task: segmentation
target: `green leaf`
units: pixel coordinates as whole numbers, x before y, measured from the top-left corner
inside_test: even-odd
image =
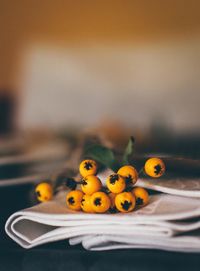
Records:
[[[134,148],[134,141],[135,141],[134,137],[131,136],[125,149],[122,160],[122,164],[124,165],[129,164],[129,157],[133,154]]]
[[[93,159],[98,162],[111,169],[113,170],[117,169],[115,167],[116,162],[115,157],[112,150],[104,146],[100,145],[91,145],[93,146],[89,146],[85,151],[85,156],[89,157],[89,158]]]

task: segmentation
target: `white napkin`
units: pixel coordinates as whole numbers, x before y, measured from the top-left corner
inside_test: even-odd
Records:
[[[156,179],[140,179],[137,181],[137,185],[145,188],[165,193],[187,197],[196,197],[200,198],[200,178],[192,178],[194,179],[188,178],[183,178],[178,177],[174,178],[168,178],[162,179],[164,178]]]
[[[68,209],[65,203],[65,194],[63,191],[53,200],[49,202],[40,204],[28,209],[13,214],[8,220],[5,226],[6,233],[20,245],[25,248],[29,248],[46,243],[64,239],[70,239],[70,244],[76,244],[81,242],[86,249],[97,250],[124,248],[155,248],[180,251],[200,251],[200,238],[197,233],[200,226],[200,199],[194,198],[188,198],[163,194],[151,196],[150,202],[147,206],[133,212],[126,214],[88,214],[80,212],[75,212]]]
[[[131,238],[126,236],[118,235],[119,236],[113,235],[99,235],[93,236],[91,235],[87,236],[83,236],[76,238],[70,238],[70,244],[73,245],[80,243],[82,243],[83,247],[88,250],[92,250],[96,251],[116,249],[140,248],[147,249],[151,248],[152,249],[158,249],[170,251],[189,252],[200,252],[200,236],[176,236],[165,238],[160,237],[156,239],[154,236],[150,236],[147,238],[142,238],[136,234],[136,235]]]

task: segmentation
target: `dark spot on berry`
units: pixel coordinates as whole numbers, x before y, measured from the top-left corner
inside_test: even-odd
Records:
[[[85,186],[89,183],[87,183],[87,179],[83,179],[81,183],[84,187]]]
[[[86,170],[90,170],[93,166],[91,162],[85,162],[84,167]]]
[[[83,206],[85,201],[85,199],[82,199],[81,202],[82,207]]]
[[[136,197],[136,205],[143,205],[144,202],[142,198],[138,197],[137,199]]]
[[[36,191],[36,193],[37,197],[41,197],[41,195],[40,191]]]
[[[117,174],[114,174],[110,175],[110,179],[109,177],[110,181],[110,184],[114,185],[116,181],[120,180],[119,179],[119,175]]]
[[[70,205],[74,205],[75,203],[75,201],[73,197],[70,197],[68,200],[68,201]]]
[[[130,201],[125,200],[125,201],[121,203],[122,208],[126,211],[128,211],[130,207],[132,204]]]
[[[96,198],[94,201],[95,206],[101,206],[101,198]]]
[[[109,212],[113,214],[117,213],[117,211],[116,207],[112,207],[114,208],[110,208],[109,211]]]
[[[130,175],[126,176],[125,180],[127,185],[130,185],[131,184],[133,179],[131,175],[129,174]]]
[[[157,164],[159,165],[157,165],[153,168],[155,169],[154,172],[156,175],[160,174],[162,172],[162,168],[161,165]]]

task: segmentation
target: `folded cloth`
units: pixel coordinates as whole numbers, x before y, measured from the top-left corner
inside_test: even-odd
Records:
[[[154,179],[139,179],[137,183],[138,186],[157,191],[174,195],[182,196],[187,197],[196,197],[200,198],[200,178],[189,178],[179,177],[173,178],[169,177],[171,178],[164,178],[156,179],[156,183]]]
[[[51,202],[42,203],[25,210],[14,213],[8,220],[5,226],[6,233],[20,245],[25,248],[29,248],[46,243],[64,239],[70,239],[70,244],[82,243],[86,249],[96,250],[100,250],[122,248],[155,248],[180,251],[200,251],[200,239],[197,233],[200,226],[200,199],[196,198],[188,198],[164,194],[158,194],[150,197],[150,203],[146,206],[133,212],[125,214],[120,213],[114,214],[88,214],[81,212],[77,212],[67,209],[65,202],[65,193],[61,192]]]
[[[71,238],[69,241],[71,245],[82,243],[83,247],[88,250],[100,251],[103,250],[133,248],[154,249],[158,249],[170,251],[189,252],[200,252],[200,234],[196,236],[180,236],[166,237],[168,238],[163,237],[155,238],[154,236],[150,236],[147,238],[142,239],[136,233],[131,239],[129,236],[117,235],[101,235],[91,236],[93,235]]]

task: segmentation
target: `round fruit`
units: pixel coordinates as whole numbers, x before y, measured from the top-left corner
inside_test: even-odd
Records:
[[[81,208],[84,212],[89,213],[93,213],[93,209],[91,203],[91,196],[89,195],[84,195],[81,201]]]
[[[93,160],[85,160],[81,162],[79,167],[79,171],[82,177],[87,177],[89,175],[95,175],[97,172],[97,165],[95,161]]]
[[[136,201],[136,205],[141,207],[146,205],[149,201],[149,195],[147,191],[148,190],[143,189],[145,188],[139,187],[135,187],[132,191],[132,192],[135,197]]]
[[[83,196],[84,195],[82,191],[78,190],[72,190],[74,191],[70,191],[67,195],[66,200],[67,205],[70,209],[78,211],[81,210],[81,203]]]
[[[53,196],[53,189],[51,184],[44,182],[39,184],[38,184],[35,189],[36,194],[37,198],[40,202],[43,202],[51,200]]]
[[[105,213],[110,208],[111,204],[110,197],[109,199],[108,195],[103,192],[98,192],[94,193],[91,197],[91,205],[94,212],[99,213]]]
[[[98,191],[102,188],[102,184],[99,178],[95,176],[91,175],[90,175],[86,177],[82,180],[81,184],[81,188],[84,193],[88,195],[92,195],[94,193]]]
[[[128,165],[121,167],[118,171],[117,173],[123,177],[125,178],[127,186],[128,185],[133,184],[133,185],[137,182],[138,176],[137,170],[132,166]]]
[[[145,164],[144,169],[147,175],[149,175],[151,177],[157,178],[163,175],[165,171],[165,165],[163,161],[161,159],[157,158],[151,158],[147,160]]]
[[[131,192],[122,192],[124,193],[117,194],[115,199],[115,203],[116,207],[118,210],[119,211],[125,213],[129,212],[133,210],[135,206],[135,198]]]
[[[109,176],[106,181],[107,188],[113,193],[120,193],[124,190],[126,186],[125,179],[121,176],[118,174],[113,174]]]

